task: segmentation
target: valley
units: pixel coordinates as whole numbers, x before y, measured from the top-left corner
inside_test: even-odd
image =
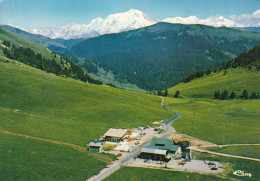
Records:
[[[169,18],[162,20],[152,18],[142,11],[131,9],[124,13],[111,14],[105,18],[100,17],[92,20],[90,24],[74,24],[33,29],[30,31],[10,25],[0,25],[0,165],[0,181],[13,180],[32,181],[49,180],[130,180],[245,180],[256,181],[260,179],[259,171],[260,167],[260,121],[260,34],[256,32],[259,27],[242,26],[234,21],[219,16],[200,19],[196,16]],[[195,22],[179,24],[179,21],[188,21]],[[222,23],[230,23],[228,27],[222,26]],[[7,2],[0,1],[0,7]],[[213,22],[200,23],[209,20]]]

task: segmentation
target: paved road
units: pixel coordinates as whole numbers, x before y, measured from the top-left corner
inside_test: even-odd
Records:
[[[99,175],[93,176],[86,181],[99,181],[104,179],[119,169],[123,166],[127,165],[127,162],[135,158],[133,157],[139,153],[140,153],[141,149],[146,146],[150,144],[151,141],[149,141],[147,142],[141,146],[129,153],[124,153],[124,156],[119,160],[114,162],[109,168],[105,168],[102,170],[101,170]],[[161,104],[164,109],[173,112],[175,115],[175,117],[164,122],[163,124],[164,132],[163,131],[160,135],[160,137],[166,137],[170,135],[173,131],[174,129],[172,126],[172,122],[180,118],[181,118],[181,114],[168,108],[167,105],[164,104],[164,99],[165,98],[161,97],[162,101]]]

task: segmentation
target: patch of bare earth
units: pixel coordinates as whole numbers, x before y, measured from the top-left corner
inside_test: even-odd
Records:
[[[167,138],[172,139],[176,142],[181,141],[188,141],[190,142],[190,146],[195,146],[210,145],[216,145],[216,144],[206,141],[195,138],[182,133],[178,132],[174,130],[172,134]]]

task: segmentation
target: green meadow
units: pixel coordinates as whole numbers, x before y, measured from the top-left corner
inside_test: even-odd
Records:
[[[250,93],[253,91],[260,93],[260,72],[254,69],[250,70],[250,71],[246,69],[242,68],[231,69],[226,70],[226,72],[222,71],[215,73],[211,73],[210,75],[199,78],[187,83],[181,83],[169,89],[169,96],[173,97],[176,91],[179,90],[181,95],[186,96],[190,98],[213,98],[214,92],[218,90],[219,91],[224,91],[226,88],[230,96],[232,90],[235,92],[237,97],[239,97],[245,88]]]
[[[123,167],[118,171],[114,173],[106,179],[104,180],[109,181],[123,181],[121,180],[128,181],[136,181],[151,180],[156,181],[154,180],[167,181],[202,181],[200,180],[206,181],[210,181],[227,180],[225,179],[211,175],[204,175],[196,173],[185,172],[171,171],[156,169],[141,168],[131,167]]]
[[[1,130],[52,140],[75,144],[85,147],[92,140],[99,138],[111,127],[122,128],[130,128],[148,124],[163,119],[167,120],[173,116],[169,111],[164,110],[161,106],[161,98],[156,96],[114,88],[107,86],[102,86],[85,83],[68,78],[59,77],[11,60],[1,57],[0,62],[0,106]],[[47,143],[43,141],[38,141],[17,136],[5,135],[1,133],[0,145],[1,149],[1,164],[0,171],[5,173],[0,180],[16,180],[16,178],[23,180],[82,180],[87,178],[97,171],[102,169],[106,165],[105,161],[108,156],[101,154],[97,154],[105,160],[101,161],[89,153],[81,152],[65,146],[52,143]],[[28,152],[36,152],[32,155]],[[114,157],[109,158],[111,161]]]
[[[208,150],[223,153],[231,154],[236,155],[249,157],[256,158],[260,158],[260,146],[254,145],[249,145],[247,146],[233,146],[218,148],[220,147],[213,147],[205,148]]]
[[[168,107],[182,114],[182,118],[177,120],[173,124],[174,128],[178,131],[200,139],[206,140],[214,143],[221,144],[244,143],[260,143],[260,136],[259,138],[260,126],[259,118],[260,116],[260,99],[250,99],[246,100],[238,98],[242,93],[243,89],[247,89],[250,94],[252,90],[260,93],[260,74],[258,71],[254,70],[249,71],[245,69],[238,68],[231,71],[229,69],[226,74],[223,72],[213,73],[202,78],[193,80],[187,83],[181,83],[169,89],[169,94],[172,98],[176,91],[179,90],[181,95],[196,101],[191,103],[171,105]],[[228,90],[229,94],[233,91],[237,93],[237,99],[217,100],[212,98],[215,90],[223,91],[224,89]],[[181,96],[179,101],[170,100],[166,100],[165,104],[175,102],[184,102]]]
[[[0,176],[0,180],[22,180],[26,181],[31,180],[85,180],[87,179],[96,172],[104,168],[107,163],[105,161],[115,159],[110,155],[103,157],[104,161],[102,159],[97,160],[96,158],[92,156],[87,153],[79,151],[67,146],[54,144],[12,135],[8,135],[0,133],[0,142],[1,148],[0,152],[1,158],[0,157],[1,163],[0,169],[1,173]]]
[[[149,95],[143,93],[133,92],[117,89],[107,86],[101,86],[84,83],[76,80],[59,77],[30,67],[23,64],[14,63],[11,61],[7,63],[0,61],[0,70],[1,74],[0,79],[0,97],[1,101],[0,105],[2,122],[1,129],[14,132],[76,144],[84,146],[91,140],[98,138],[106,132],[109,127],[128,128],[135,127],[163,119],[167,119],[173,116],[170,112],[163,110],[160,105],[161,100],[160,97]],[[13,111],[16,109],[20,110],[17,112]]]
[[[17,46],[22,46],[29,47],[35,51],[35,52],[40,53],[46,57],[46,58],[50,58],[51,56],[51,51],[43,46],[42,46],[27,39],[20,36],[5,29],[0,27],[0,40],[3,41],[5,40],[10,42],[16,45]]]
[[[213,155],[205,153],[195,152],[193,154],[196,158],[197,159],[203,160],[218,161],[223,164],[226,168],[224,174],[226,176],[234,179],[246,181],[258,181],[260,178],[259,170],[260,168],[260,163],[259,161],[255,161],[243,159],[226,157]],[[233,172],[237,170],[240,170],[245,172],[246,173],[251,173],[252,175],[251,179],[250,177],[242,176],[244,177],[234,175]],[[243,150],[241,153],[237,152],[238,154],[239,155],[243,153]]]
[[[260,129],[260,121],[259,123],[260,112],[258,111],[260,108],[260,100],[223,100],[225,101],[207,99],[203,99],[200,101],[196,101],[191,103],[185,104],[180,104],[169,106],[168,107],[182,114],[182,118],[177,120],[173,124],[174,128],[178,131],[200,139],[219,144],[246,143],[260,143],[260,139],[259,135]]]

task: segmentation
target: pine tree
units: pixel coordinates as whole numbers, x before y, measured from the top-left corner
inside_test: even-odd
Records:
[[[179,97],[180,92],[178,91],[180,90],[177,90],[174,96],[175,98]]]
[[[231,95],[230,96],[231,99],[234,99],[236,96],[234,92],[232,91]]]
[[[221,97],[220,92],[219,91],[215,91],[214,96],[215,99],[220,99]]]
[[[223,93],[221,95],[221,99],[223,100],[227,99],[228,95],[228,93],[226,89],[225,89]]]
[[[158,90],[157,94],[158,96],[162,96],[163,95],[161,90]]]
[[[248,99],[248,94],[247,90],[244,90],[241,96],[241,98]]]
[[[164,96],[167,97],[168,96],[168,92],[167,88],[164,92]]]
[[[251,94],[250,98],[255,99],[259,98],[258,97],[257,93],[253,91]]]

